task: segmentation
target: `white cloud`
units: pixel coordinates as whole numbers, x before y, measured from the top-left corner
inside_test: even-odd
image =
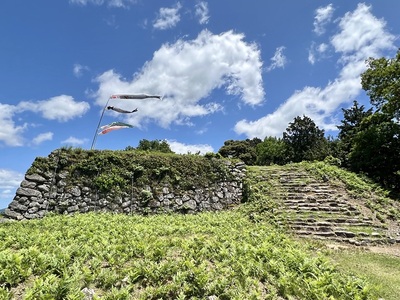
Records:
[[[5,104],[0,103],[0,142],[2,142],[8,146],[23,146],[23,139],[22,135],[27,128],[27,122],[22,125],[16,125],[13,118],[17,110],[15,106],[11,105]]]
[[[24,175],[19,173],[15,171],[4,169],[0,169],[0,189],[13,189],[19,186],[24,177]]]
[[[85,138],[83,139],[81,139],[70,136],[69,138],[61,142],[61,143],[65,144],[69,144],[75,146],[86,144],[85,143],[89,140]]]
[[[268,66],[266,70],[269,71],[271,71],[277,68],[284,68],[287,63],[287,59],[283,52],[285,49],[284,45],[280,47],[276,48],[275,54],[274,55],[271,59],[272,62],[270,66]]]
[[[215,113],[223,108],[220,103],[210,102],[206,103],[205,100],[214,89],[224,88],[227,94],[240,96],[241,101],[252,106],[261,104],[264,99],[264,91],[262,85],[262,63],[260,57],[260,52],[256,44],[249,44],[244,41],[244,35],[235,33],[231,31],[216,35],[204,29],[196,39],[188,41],[180,40],[173,44],[164,44],[159,50],[155,52],[151,61],[146,62],[141,71],[135,75],[132,81],[127,81],[111,69],[98,77],[99,88],[96,93],[97,104],[103,107],[111,94],[120,93],[144,93],[165,95],[164,100],[144,100],[132,102],[113,100],[116,105],[120,105],[130,109],[138,107],[140,114],[131,114],[127,120],[131,124],[138,127],[144,122],[154,120],[164,127],[168,127],[173,122],[177,124],[182,123],[187,124],[188,118]]]
[[[331,19],[334,11],[333,5],[329,4],[328,6],[318,8],[315,12],[314,25],[314,31],[317,35],[321,35],[325,33],[325,25],[330,22]]]
[[[377,18],[370,13],[371,6],[363,4],[358,4],[357,9],[353,12],[348,12],[340,21],[339,25],[341,32],[333,37],[330,41],[335,48],[336,52],[341,52],[344,54],[343,59],[344,61],[359,60],[368,58],[370,56],[380,56],[382,49],[396,49],[393,43],[395,41],[395,37],[385,31],[386,22]]]
[[[32,142],[34,145],[38,145],[46,141],[48,141],[52,140],[53,136],[53,133],[51,132],[45,132],[47,133],[42,133],[36,136],[32,141]]]
[[[180,10],[182,6],[181,6],[180,2],[177,2],[176,6],[171,8],[160,8],[159,13],[157,18],[153,23],[153,27],[157,29],[164,30],[166,29],[175,27],[176,25],[180,20],[179,10]]]
[[[76,117],[80,117],[88,111],[90,107],[87,102],[76,102],[71,96],[65,95],[59,95],[61,96],[56,96],[49,99],[36,102],[28,101],[20,102],[17,106],[19,111],[27,111],[25,110],[41,113],[44,118],[50,120],[56,120],[62,122],[70,120]]]
[[[0,208],[3,208],[7,206],[12,200],[14,198],[16,189],[20,186],[20,184],[24,178],[24,175],[20,173],[10,170],[4,169],[0,169]]]
[[[310,47],[309,52],[308,61],[312,64],[316,64],[314,63],[318,61],[322,59],[320,58],[325,58],[329,48],[329,45],[325,43],[322,43],[318,45],[314,42],[313,42]]]
[[[366,70],[365,60],[369,57],[378,57],[383,56],[385,52],[396,49],[394,45],[395,37],[385,30],[385,22],[374,17],[370,11],[371,7],[360,3],[355,11],[346,13],[339,23],[339,32],[331,38],[331,44],[336,52],[340,54],[339,63],[343,66],[336,79],[329,83],[324,87],[307,87],[293,93],[275,112],[254,121],[242,120],[236,124],[235,131],[240,134],[244,134],[249,137],[256,137],[263,138],[267,136],[280,136],[285,130],[289,123],[297,116],[307,115],[314,120],[319,127],[328,130],[337,130],[332,115],[341,104],[350,102],[361,92],[360,75]]]
[[[214,150],[210,145],[204,144],[194,144],[190,145],[181,143],[174,140],[166,140],[170,147],[173,152],[180,154],[189,154],[187,153],[194,154],[199,153],[204,155],[205,154],[209,152],[214,152]]]
[[[126,8],[133,4],[137,3],[137,0],[69,0],[69,3],[81,5],[86,5],[90,4],[97,5],[101,5],[106,4],[111,7]]]
[[[195,5],[195,14],[198,18],[200,24],[207,24],[209,20],[209,16],[208,3],[204,1],[201,1]]]
[[[25,141],[23,135],[28,128],[28,123],[17,124],[15,120],[18,114],[28,111],[41,114],[46,119],[64,122],[83,115],[88,111],[90,105],[86,102],[75,102],[71,96],[61,95],[46,100],[34,102],[35,101],[23,101],[15,105],[4,104],[0,103],[0,144],[1,142],[8,146],[23,146]]]
[[[88,71],[90,69],[86,66],[85,66],[78,64],[74,64],[73,69],[73,73],[77,78],[81,77],[84,71]]]

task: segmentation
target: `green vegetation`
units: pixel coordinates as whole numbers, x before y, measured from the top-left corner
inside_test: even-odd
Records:
[[[52,152],[48,158],[38,157],[27,172],[29,175],[40,171],[45,172],[57,169],[57,173],[66,172],[68,176],[67,183],[71,185],[82,182],[91,183],[92,187],[104,193],[111,192],[115,194],[123,192],[130,194],[133,180],[135,182],[135,186],[141,190],[154,184],[158,185],[162,182],[173,184],[183,190],[190,189],[194,186],[210,186],[216,182],[229,180],[232,176],[227,167],[225,159],[218,159],[218,156],[181,155],[170,153],[137,150],[133,149],[121,151],[99,150],[86,150],[70,148],[62,148]]]
[[[371,299],[372,288],[364,279],[339,271],[324,256],[313,254],[302,245],[294,242],[264,221],[252,222],[241,210],[218,213],[204,213],[196,215],[173,215],[133,216],[109,214],[91,214],[68,216],[51,216],[35,221],[2,224],[0,228],[0,294],[2,299],[12,299],[14,292],[27,299],[84,299],[83,288],[94,289],[96,297],[104,299],[203,299],[213,295],[222,299],[307,299]]]
[[[328,178],[332,183],[336,180],[345,183],[347,189],[355,198],[362,199],[366,199],[365,205],[377,213],[377,217],[379,218],[380,214],[383,214],[382,218],[388,218],[394,220],[400,220],[400,203],[394,200],[389,197],[390,193],[379,185],[367,177],[355,173],[324,162],[302,162],[298,164],[319,178]],[[330,161],[329,157],[326,161]]]
[[[380,254],[368,252],[353,249],[351,250],[330,251],[327,253],[342,271],[350,271],[358,276],[362,276],[368,280],[372,284],[378,288],[376,294],[379,294],[381,299],[391,300],[389,299],[397,300],[400,294],[400,258],[384,254]]]
[[[326,299],[394,299],[398,291],[398,277],[388,275],[379,280],[380,273],[398,271],[390,264],[399,264],[398,258],[389,258],[381,261],[377,256],[365,254],[365,260],[372,268],[359,271],[351,250],[340,254],[309,242],[295,241],[275,226],[277,202],[273,198],[273,182],[255,166],[249,166],[245,186],[245,202],[233,210],[216,213],[203,213],[195,215],[163,214],[146,216],[91,213],[82,215],[49,215],[45,219],[0,224],[0,299],[85,299],[84,289],[95,291],[94,299],[208,299]],[[140,201],[149,201],[150,193],[145,187],[152,179],[157,182],[172,181],[186,187],[197,181],[207,184],[228,177],[224,160],[211,155],[205,157],[133,150],[117,151],[85,151],[78,149],[64,148],[54,152],[52,157],[36,160],[31,169],[42,167],[50,169],[56,167],[54,157],[59,159],[58,166],[80,178],[97,173],[94,184],[105,191],[116,185],[122,192],[129,179],[143,184]],[[325,162],[306,162],[270,167],[291,170],[305,170],[321,178],[328,177],[330,182],[341,181],[355,194],[369,199],[371,207],[378,208],[383,217],[398,218],[399,209],[389,209],[390,198],[385,190],[358,175],[338,168],[336,159],[328,157]],[[368,228],[355,228],[367,232]]]

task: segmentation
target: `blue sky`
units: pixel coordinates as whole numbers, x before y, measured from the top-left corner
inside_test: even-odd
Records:
[[[329,135],[337,135],[336,127],[342,118],[341,108],[348,108],[355,99],[368,107],[369,103],[360,86],[360,75],[366,68],[365,59],[371,57],[394,56],[399,46],[400,22],[400,0],[375,0],[367,2],[310,0],[298,1],[230,1],[61,0],[2,0],[0,6],[0,152],[0,208],[6,207],[12,200],[26,171],[37,156],[46,156],[52,151],[63,146],[70,146],[90,149],[103,108],[112,94],[151,94],[162,95],[164,99],[130,100],[111,99],[108,104],[128,110],[139,109],[133,114],[120,114],[110,111],[105,111],[101,126],[118,120],[135,126],[98,136],[95,149],[124,149],[128,146],[136,147],[141,139],[166,140],[176,153],[217,152],[227,139],[240,140],[253,137],[280,136],[296,116],[308,115]]]

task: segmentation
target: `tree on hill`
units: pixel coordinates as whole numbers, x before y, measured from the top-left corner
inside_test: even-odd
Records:
[[[368,68],[361,76],[362,87],[370,97],[371,104],[375,106],[376,112],[362,119],[354,138],[349,157],[350,166],[354,171],[363,172],[386,187],[400,192],[400,80],[400,49],[395,58],[390,59],[384,58],[371,58],[367,60]]]
[[[274,137],[266,137],[263,142],[259,143],[256,147],[257,159],[257,165],[266,165],[277,164],[281,165],[286,163],[286,146],[282,139]]]
[[[349,160],[352,170],[364,173],[387,188],[400,191],[400,124],[394,121],[387,115],[378,112],[362,120],[360,131],[356,135],[354,139],[354,144],[349,156]]]
[[[297,116],[289,125],[283,135],[283,140],[286,145],[287,157],[289,161],[298,162],[304,161],[323,160],[327,156],[328,150],[328,143],[324,136],[324,130],[318,128],[312,119],[306,116],[301,117]]]
[[[400,48],[395,57],[389,59],[384,57],[376,59],[372,58],[367,59],[368,69],[361,75],[361,81],[362,87],[367,93],[370,98],[371,104],[375,106],[378,111],[389,115],[394,118],[400,119]]]
[[[169,144],[164,140],[152,140],[152,141],[145,139],[143,139],[139,141],[139,146],[138,144],[137,150],[148,151],[154,151],[166,153],[174,153],[170,148]],[[126,150],[134,150],[135,148],[129,146],[124,149]]]
[[[261,139],[257,138],[241,140],[229,140],[225,141],[223,146],[219,149],[218,153],[225,157],[237,158],[241,160],[248,165],[255,165],[257,160],[256,146],[261,143]]]
[[[353,102],[353,106],[348,109],[342,109],[344,118],[341,122],[341,125],[336,126],[340,130],[338,136],[340,143],[340,148],[341,152],[339,155],[343,166],[348,166],[347,159],[348,161],[348,155],[350,152],[353,145],[355,136],[360,130],[360,125],[363,119],[373,114],[372,113],[372,107],[366,111],[364,106],[359,104],[355,99]]]

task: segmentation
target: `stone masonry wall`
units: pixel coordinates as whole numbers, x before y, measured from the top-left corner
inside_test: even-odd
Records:
[[[62,214],[83,213],[91,211],[108,211],[122,213],[139,213],[144,214],[162,212],[174,212],[191,213],[205,211],[213,211],[225,209],[240,203],[243,197],[243,180],[246,174],[245,164],[226,161],[226,164],[233,180],[216,182],[208,186],[194,186],[188,190],[182,190],[171,184],[162,183],[138,189],[132,180],[131,191],[117,194],[111,193],[101,193],[92,187],[91,182],[81,182],[72,186],[68,184],[68,172],[64,171],[59,172],[39,171],[33,174],[26,174],[17,191],[13,200],[5,211],[5,216],[11,219],[20,220],[41,218],[50,212]]]

